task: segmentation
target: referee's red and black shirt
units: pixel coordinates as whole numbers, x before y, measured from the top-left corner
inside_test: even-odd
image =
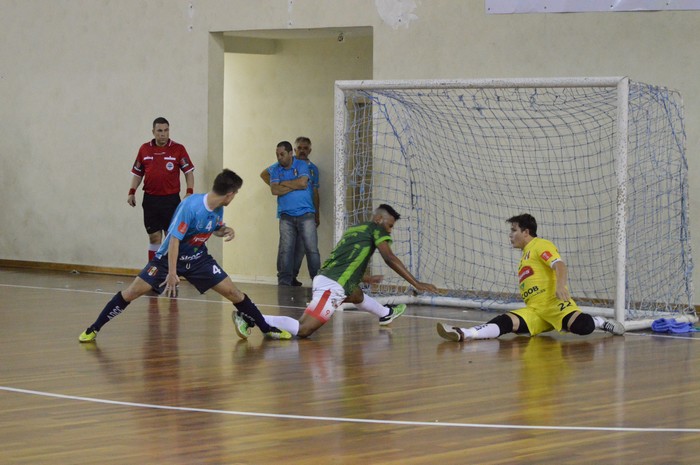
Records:
[[[160,196],[180,193],[180,171],[186,174],[194,170],[194,166],[184,146],[169,139],[164,147],[159,147],[154,139],[140,146],[138,154],[131,170],[131,174],[144,178],[143,189],[147,194]]]

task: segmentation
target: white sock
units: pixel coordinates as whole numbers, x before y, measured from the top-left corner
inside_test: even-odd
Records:
[[[299,326],[299,322],[295,319],[290,317],[282,316],[277,316],[263,315],[264,319],[269,325],[288,332],[295,336],[298,334]]]
[[[595,328],[600,329],[602,329],[603,325],[606,321],[605,319],[599,316],[592,316],[595,326]]]
[[[487,323],[479,325],[469,328],[460,328],[464,334],[465,339],[490,339],[497,338],[500,334],[500,329],[497,324],[491,323]]]
[[[358,309],[374,314],[381,318],[390,314],[390,309],[382,305],[371,297],[365,295],[362,303],[355,304]]]

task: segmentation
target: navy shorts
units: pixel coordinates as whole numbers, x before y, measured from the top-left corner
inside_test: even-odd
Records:
[[[226,273],[208,253],[197,258],[189,260],[178,260],[177,267],[177,275],[183,277],[190,283],[202,294],[218,284],[228,276]],[[167,254],[159,259],[154,257],[138,275],[141,279],[150,284],[154,291],[161,295],[165,287],[160,285],[165,281],[168,271],[168,261]]]
[[[176,209],[180,202],[179,194],[175,194],[162,196],[156,196],[144,193],[142,204],[144,216],[144,225],[148,234],[152,234],[159,231],[167,231],[169,227],[172,217]]]

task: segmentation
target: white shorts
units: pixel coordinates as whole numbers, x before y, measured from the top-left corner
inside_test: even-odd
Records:
[[[345,291],[341,285],[335,281],[321,275],[317,275],[313,280],[312,287],[312,300],[304,312],[315,318],[325,324],[331,317],[337,308],[342,304],[346,297]]]

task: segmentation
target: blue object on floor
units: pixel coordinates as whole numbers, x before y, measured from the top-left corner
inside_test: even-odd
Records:
[[[651,329],[656,332],[668,332],[676,334],[679,334],[691,332],[696,332],[700,331],[700,329],[695,328],[692,323],[684,322],[678,322],[673,318],[666,319],[662,318],[652,321]]]

